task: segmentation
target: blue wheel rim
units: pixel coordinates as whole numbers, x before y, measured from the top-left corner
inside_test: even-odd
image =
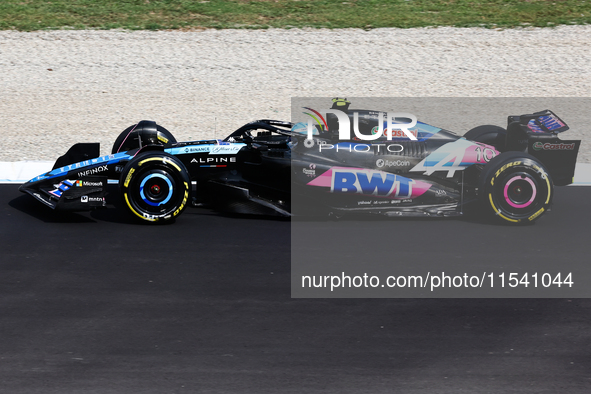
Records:
[[[170,201],[173,194],[173,186],[169,179],[165,176],[161,174],[150,174],[143,179],[140,185],[140,196],[145,203],[151,206],[160,206],[165,204]],[[158,178],[163,179],[167,183],[169,190],[168,194],[164,200],[156,203],[149,200],[146,196],[144,192],[144,187],[147,181],[152,178]]]

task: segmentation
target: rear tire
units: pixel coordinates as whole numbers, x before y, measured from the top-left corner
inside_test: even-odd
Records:
[[[172,220],[182,213],[189,200],[190,180],[186,169],[180,160],[168,154],[161,152],[147,152],[137,156],[128,163],[122,173],[119,183],[122,199],[130,212],[144,221],[151,223],[166,222]]]
[[[148,145],[161,145],[167,147],[177,142],[173,135],[168,130],[152,121],[146,121],[144,120],[135,125],[130,126],[120,133],[120,134],[115,141],[112,148],[112,154],[124,152],[142,147]]]
[[[545,167],[531,155],[520,152],[506,152],[497,156],[485,165],[479,179],[479,193],[482,206],[489,215],[494,216],[506,223],[517,224],[532,223],[548,210],[551,204],[553,195],[553,184],[549,174]]]
[[[483,125],[474,128],[468,131],[463,137],[467,139],[473,141],[482,143],[493,146],[497,151],[502,152],[504,151],[506,146],[506,141],[505,143],[507,133],[506,129],[498,126],[492,125]]]

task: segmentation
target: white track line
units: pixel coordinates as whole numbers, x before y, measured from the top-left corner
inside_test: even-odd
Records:
[[[46,161],[20,161],[18,162],[0,162],[0,183],[23,183],[39,175],[51,170],[54,162]]]

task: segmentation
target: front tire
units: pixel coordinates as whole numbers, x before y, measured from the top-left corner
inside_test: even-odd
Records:
[[[545,167],[531,155],[520,152],[506,152],[497,156],[485,165],[479,179],[479,197],[482,205],[489,215],[495,216],[505,223],[518,224],[532,223],[548,210],[551,205],[553,194],[553,184],[549,174]]]
[[[146,222],[154,223],[171,221],[183,212],[189,200],[190,181],[187,170],[179,160],[173,156],[162,152],[147,152],[137,156],[128,163],[123,171],[119,182],[122,198],[126,206],[133,215]]]

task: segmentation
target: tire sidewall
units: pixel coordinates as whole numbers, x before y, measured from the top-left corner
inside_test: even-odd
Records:
[[[175,157],[163,152],[146,152],[137,156],[126,165],[123,171],[119,182],[121,195],[126,208],[135,216],[147,222],[153,223],[170,221],[180,215],[185,208],[189,200],[190,181],[187,170],[182,163]],[[162,197],[158,200],[152,200],[148,197],[150,192],[148,187],[151,182],[162,184]]]
[[[480,178],[479,189],[480,199],[486,210],[495,215],[504,222],[516,224],[525,224],[534,222],[550,207],[553,195],[553,185],[549,174],[545,167],[531,155],[520,152],[506,152],[492,159],[484,168]],[[527,191],[519,202],[512,198],[511,188],[515,186],[517,190],[521,190],[521,186]]]
[[[499,126],[493,125],[481,125],[483,126],[478,126],[470,130],[464,134],[464,138],[469,140],[486,144],[493,146],[499,151],[504,151],[505,147],[505,140],[507,133],[506,129]]]
[[[120,133],[113,145],[112,150],[112,154],[129,151],[140,147],[137,127],[138,123],[130,126]],[[165,128],[157,124],[156,126],[157,132],[160,137],[157,142],[163,146],[168,146],[177,142],[172,133]]]

